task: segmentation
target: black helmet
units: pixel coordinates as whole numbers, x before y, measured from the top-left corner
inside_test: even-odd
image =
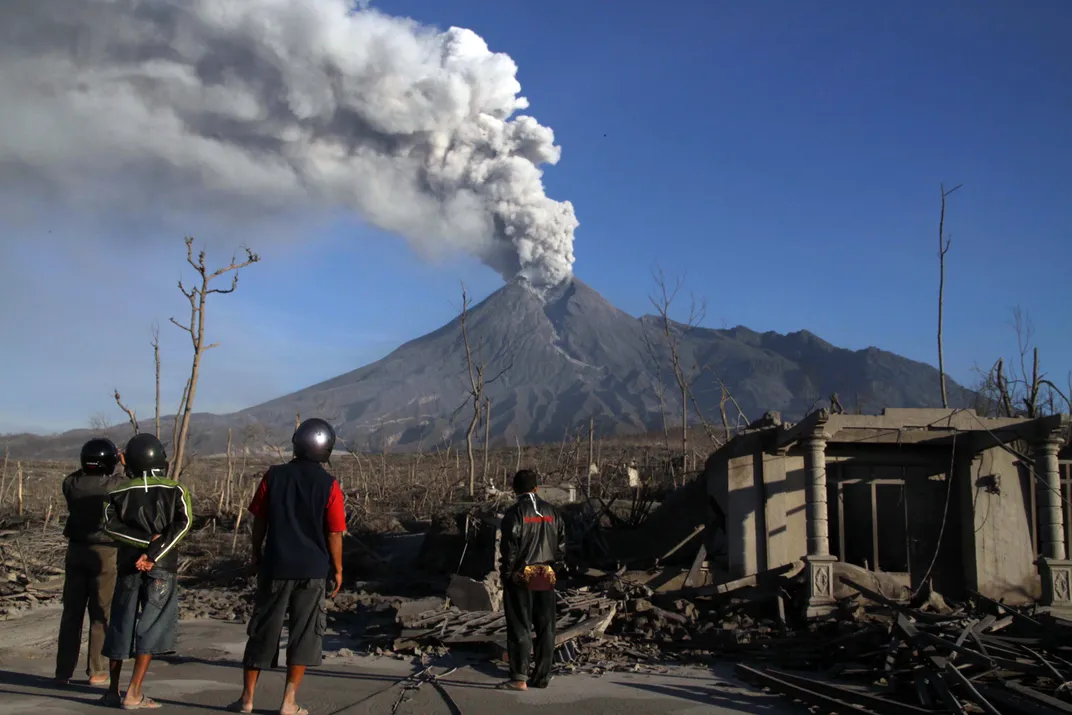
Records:
[[[295,431],[292,438],[294,458],[304,459],[316,462],[328,462],[336,440],[335,431],[328,422],[319,418],[311,418],[301,423]]]
[[[142,477],[146,472],[152,473],[158,470],[166,472],[168,465],[167,457],[162,444],[158,438],[151,434],[141,433],[134,436],[127,444],[124,450],[124,456],[126,471],[129,476]]]
[[[113,473],[119,462],[119,454],[116,445],[110,440],[106,438],[95,438],[86,442],[81,448],[80,459],[82,471],[87,474],[100,474],[109,475]]]

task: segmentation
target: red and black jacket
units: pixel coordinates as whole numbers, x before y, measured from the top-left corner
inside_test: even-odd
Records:
[[[505,512],[501,523],[500,572],[505,582],[509,575],[522,569],[528,565],[545,564],[562,567],[566,554],[566,525],[558,509],[531,492],[519,496],[517,502]]]

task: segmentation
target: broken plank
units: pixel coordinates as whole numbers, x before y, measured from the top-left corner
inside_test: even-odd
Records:
[[[873,715],[871,711],[861,706],[789,682],[774,675],[769,672],[738,663],[735,667],[735,673],[740,679],[757,686],[766,688],[793,699],[798,700],[806,704],[820,707],[830,712],[839,713],[850,713],[854,715]]]
[[[802,676],[768,668],[764,672],[784,681],[848,702],[860,705],[880,715],[902,715],[908,713],[933,715],[933,710],[926,709],[903,703],[889,700],[878,695],[848,688],[837,684],[825,682]]]

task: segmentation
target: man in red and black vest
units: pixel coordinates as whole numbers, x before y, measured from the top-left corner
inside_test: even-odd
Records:
[[[538,476],[533,470],[521,470],[514,476],[513,487],[518,501],[505,512],[501,526],[500,564],[507,632],[510,678],[499,685],[500,689],[523,691],[529,686],[545,688],[549,685],[556,635],[556,570],[563,571],[566,552],[565,522],[555,507],[537,496]],[[531,679],[529,675],[530,654],[533,646],[531,633],[535,630],[535,660]]]
[[[307,667],[319,666],[322,661],[322,638],[327,624],[323,600],[329,588],[332,599],[342,587],[342,539],[347,527],[343,495],[337,480],[322,466],[329,460],[337,436],[327,421],[315,418],[302,422],[293,435],[294,460],[268,469],[248,509],[254,517],[252,540],[253,560],[258,570],[258,583],[253,612],[247,630],[249,636],[243,657],[244,681],[242,696],[228,707],[230,711],[249,713],[253,711],[254,692],[261,670],[271,667],[278,653],[282,628],[288,615],[287,677],[280,715],[308,715],[308,711],[297,703],[296,695]]]

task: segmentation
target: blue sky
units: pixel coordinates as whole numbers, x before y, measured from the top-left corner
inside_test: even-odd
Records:
[[[945,342],[947,371],[966,385],[977,379],[972,368],[1017,351],[1010,310],[1017,304],[1031,315],[1045,367],[1060,385],[1072,367],[1070,226],[1072,222],[1072,3],[1055,0],[1018,4],[988,0],[921,2],[763,0],[735,3],[717,1],[492,3],[474,0],[379,0],[374,7],[429,24],[468,27],[515,60],[530,114],[554,130],[563,158],[543,176],[550,197],[574,202],[578,221],[575,273],[627,313],[646,313],[656,263],[709,302],[707,325],[785,332],[806,328],[835,344],[853,349],[875,346],[935,363],[939,183],[964,186],[949,199]],[[266,231],[204,224],[194,215],[144,230],[175,238],[148,246],[143,235],[116,235],[114,226],[28,210],[27,215],[0,219],[4,242],[0,278],[8,287],[2,321],[0,430],[52,431],[85,426],[95,412],[120,419],[109,394],[117,387],[145,418],[152,410],[151,322],[159,319],[164,356],[165,412],[173,412],[188,366],[188,341],[166,318],[183,317],[184,299],[176,290],[187,231],[209,242],[211,263],[228,258],[232,247],[247,241],[265,260],[243,273],[238,290],[212,303],[208,337],[223,344],[206,356],[197,409],[227,411],[255,404],[363,365],[452,318],[458,309],[460,280],[480,299],[502,284],[498,276],[464,255],[422,259],[403,242],[345,215],[295,217]]]

